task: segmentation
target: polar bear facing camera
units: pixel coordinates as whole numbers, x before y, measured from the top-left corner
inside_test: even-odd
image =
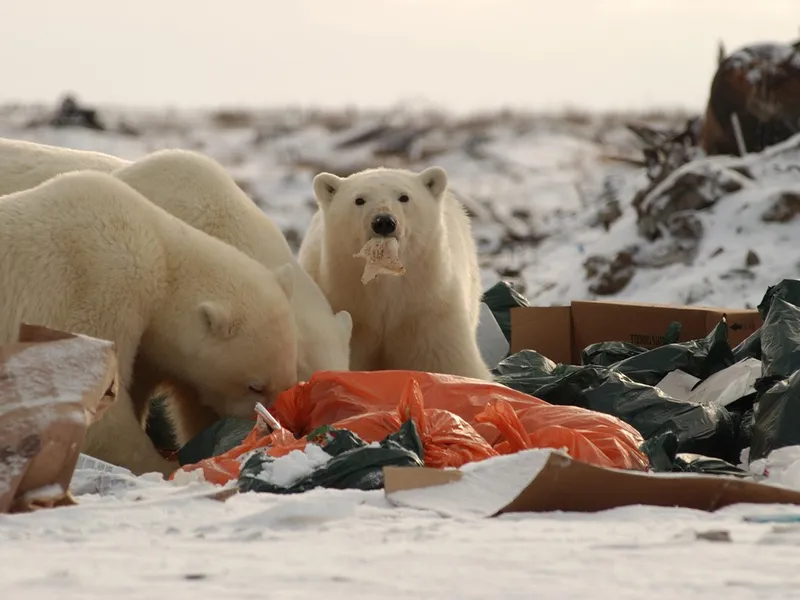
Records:
[[[22,321],[114,341],[118,358],[119,393],[116,401],[88,430],[83,452],[139,473],[154,471],[170,474],[178,465],[161,458],[143,428],[153,387],[167,382],[176,392],[170,396],[171,411],[183,441],[197,434],[221,416],[252,416],[256,401],[270,406],[278,393],[297,384],[296,330],[289,300],[294,290],[294,272],[289,265],[272,272],[236,249],[188,225],[148,201],[128,185],[107,174],[85,171],[57,176],[36,187],[0,198],[0,342],[14,341]]]
[[[313,218],[299,253],[300,263],[323,290],[334,310],[346,310],[352,315],[351,368],[355,370],[407,369],[456,375],[487,380],[492,378],[480,354],[476,340],[481,294],[477,256],[468,217],[463,207],[449,191],[446,171],[439,167],[431,167],[419,173],[398,169],[380,168],[370,169],[342,178],[329,173],[318,174],[312,182],[319,209]],[[397,255],[405,270],[400,276],[381,275],[365,284],[361,282],[366,267],[363,259],[355,257],[367,243],[375,240],[396,240]]]

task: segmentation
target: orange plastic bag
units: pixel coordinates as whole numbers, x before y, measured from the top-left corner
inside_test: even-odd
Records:
[[[220,456],[182,467],[185,472],[201,468],[208,480],[222,483],[238,476],[242,455],[258,448],[267,448],[270,455],[278,457],[306,446],[307,433],[323,425],[350,430],[369,443],[383,440],[409,418],[414,420],[425,450],[424,463],[432,467],[455,467],[492,456],[537,447],[566,448],[573,458],[602,466],[630,469],[647,469],[647,458],[637,449],[643,440],[636,430],[615,417],[572,406],[556,406],[499,384],[452,376],[411,371],[335,372],[317,372],[310,380],[282,393],[270,411],[285,429],[270,435],[253,430],[240,446]]]
[[[468,423],[458,416],[448,411],[437,409],[426,409],[419,382],[412,378],[406,380],[397,406],[392,410],[382,410],[363,413],[332,423],[332,427],[352,431],[367,443],[378,442],[399,430],[402,423],[410,419],[414,421],[424,449],[424,461],[427,466],[437,468],[458,467],[468,462],[481,460],[498,454],[486,440]],[[255,426],[240,446],[216,457],[209,458],[192,465],[185,465],[180,470],[189,472],[201,469],[206,480],[221,484],[237,477],[245,454],[260,448],[267,448],[267,453],[277,458],[295,450],[303,450],[308,442],[305,436],[296,440],[286,428],[265,436]]]
[[[476,418],[480,422],[494,425],[499,430],[502,440],[493,445],[499,454],[507,454],[530,448],[563,448],[574,458],[600,466],[633,470],[648,470],[649,460],[639,449],[644,440],[637,430],[616,417],[572,406],[541,405],[517,411],[507,402],[500,400],[489,404]]]
[[[298,435],[303,435],[322,425],[335,423],[351,417],[382,410],[393,410],[399,405],[404,395],[407,382],[411,379],[417,382],[426,408],[444,410],[454,413],[469,423],[475,425],[475,416],[483,410],[487,402],[498,399],[506,400],[516,409],[549,404],[542,400],[511,389],[500,384],[455,376],[412,371],[396,371],[350,372],[327,371],[315,373],[310,380],[282,393],[270,410],[282,425]]]

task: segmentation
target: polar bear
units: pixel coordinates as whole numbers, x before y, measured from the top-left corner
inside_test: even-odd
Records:
[[[434,372],[491,380],[491,375],[480,354],[476,340],[481,294],[477,256],[468,217],[463,207],[449,191],[446,171],[439,167],[430,167],[420,173],[383,167],[361,171],[344,178],[328,173],[319,173],[312,182],[319,209],[312,220],[299,252],[299,262],[322,289],[334,310],[347,310],[352,316],[351,369],[356,370],[404,369]],[[360,281],[365,268],[364,259],[354,257],[370,239],[395,238],[405,274],[398,276],[381,276],[365,285]]]
[[[60,173],[79,170],[94,170],[109,173],[128,164],[128,161],[104,153],[70,149],[14,139],[0,138],[0,196],[32,188]]]
[[[168,381],[175,392],[170,399],[178,430],[184,440],[204,429],[221,415],[251,417],[257,401],[269,406],[278,393],[297,384],[296,330],[289,300],[294,291],[294,272],[289,264],[272,272],[238,250],[180,221],[113,176],[97,172],[81,171],[57,176],[31,189],[0,197],[0,343],[14,341],[22,322],[113,340],[117,348],[119,391],[116,401],[101,418],[89,427],[83,452],[130,469],[136,474],[153,471],[169,474],[178,466],[160,456],[143,430],[152,386]]]
[[[281,231],[267,215],[253,203],[218,162],[198,152],[173,149],[157,151],[133,162],[104,154],[43,145],[25,141],[0,138],[0,193],[9,193],[32,187],[59,173],[83,169],[97,170],[111,173],[138,191],[152,202],[190,225],[239,249],[271,269],[290,262],[294,271],[296,292],[291,298],[299,335],[298,362],[298,377],[306,382],[314,372],[325,370],[346,371],[349,367],[352,320],[347,311],[333,312],[324,294],[299,264]]]
[[[294,270],[295,286],[292,303],[298,329],[298,376],[306,382],[315,372],[324,370],[349,371],[352,318],[347,311],[334,312],[322,291],[299,264],[280,229],[242,190],[218,162],[202,154],[185,150],[170,149],[155,152],[113,172],[114,176],[125,182],[149,199],[183,221],[237,248],[271,269],[289,263]]]

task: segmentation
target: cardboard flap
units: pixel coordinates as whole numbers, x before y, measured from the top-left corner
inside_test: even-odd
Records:
[[[706,336],[706,310],[690,307],[673,307],[658,305],[615,302],[575,301],[572,304],[573,326],[573,337],[578,352],[590,344],[601,342],[613,341],[630,342],[650,349],[664,344],[664,337],[671,323],[676,320],[682,323],[680,341]]]
[[[571,308],[567,306],[556,306],[554,307],[516,307],[511,309],[511,330],[512,334],[511,351],[515,353],[525,349],[532,349],[556,362],[570,363],[573,349]]]
[[[732,477],[691,474],[646,474],[629,471],[606,469],[571,459],[567,456],[554,453],[534,480],[521,494],[497,513],[561,511],[593,512],[631,505],[645,505],[665,507],[679,507],[707,511],[715,511],[726,506],[741,503],[764,504],[800,504],[800,491],[793,490]]]
[[[23,326],[20,331],[21,342],[0,346],[0,471],[5,475],[0,481],[0,513],[10,510],[26,510],[70,501],[67,492],[88,425],[102,414],[113,401],[117,390],[117,362],[114,344],[108,341],[51,330],[41,327]]]
[[[732,477],[695,474],[654,474],[603,468],[574,460],[562,452],[547,450],[528,450],[516,454],[489,459],[473,466],[466,477],[453,477],[452,472],[420,467],[396,467],[384,469],[385,493],[388,499],[395,504],[432,510],[452,516],[465,515],[489,517],[507,513],[564,511],[573,512],[596,512],[629,505],[645,505],[714,511],[726,506],[739,503],[766,504],[800,504],[800,491]]]
[[[618,341],[632,343],[648,348],[654,348],[663,344],[665,335],[673,320],[682,323],[680,341],[703,338],[718,324],[723,314],[727,315],[729,329],[728,338],[731,346],[737,346],[763,324],[757,310],[734,310],[694,306],[679,306],[613,301],[573,301],[570,306],[540,307],[516,307],[511,309],[512,352],[530,348],[559,363],[580,364],[581,351],[593,343]]]

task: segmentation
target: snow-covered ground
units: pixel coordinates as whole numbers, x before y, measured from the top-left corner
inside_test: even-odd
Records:
[[[564,513],[510,514],[496,518],[442,517],[431,511],[395,507],[379,492],[313,490],[300,495],[242,494],[221,502],[197,497],[214,486],[203,483],[170,484],[148,477],[125,481],[124,476],[107,496],[81,495],[80,506],[0,517],[0,589],[5,600],[79,600],[191,598],[237,599],[248,598],[298,599],[312,597],[338,598],[523,599],[584,600],[589,597],[626,599],[723,598],[727,600],[796,598],[800,577],[795,566],[800,558],[800,523],[748,522],[745,518],[800,514],[800,507],[736,505],[711,514],[693,510],[633,506],[592,514]],[[78,471],[75,477],[86,485],[89,473]]]
[[[567,514],[514,515],[493,519],[443,518],[431,512],[391,507],[380,492],[314,490],[299,496],[243,495],[221,502],[185,496],[210,488],[210,484],[177,484],[143,478],[110,495],[80,495],[80,506],[0,518],[0,599],[10,599],[287,598],[589,598],[796,598],[800,587],[800,525],[744,522],[745,515],[792,511],[777,507],[732,507],[711,515],[691,510],[632,507],[591,515]],[[486,287],[502,276],[516,281],[533,304],[552,304],[593,297],[583,265],[588,256],[608,256],[637,244],[641,257],[659,253],[659,243],[645,241],[638,232],[633,196],[647,181],[641,169],[607,159],[607,155],[637,156],[636,139],[623,128],[624,117],[496,115],[457,120],[442,115],[402,110],[381,114],[300,112],[201,114],[110,109],[99,114],[114,126],[123,119],[137,134],[29,125],[31,119],[52,107],[0,107],[0,136],[106,152],[133,159],[161,147],[198,149],[220,160],[261,207],[276,220],[296,249],[314,209],[310,181],[318,170],[346,171],[381,163],[417,168],[436,163],[448,169],[454,188],[472,210]],[[799,221],[764,223],[760,216],[773,205],[776,192],[800,188],[800,163],[792,152],[779,168],[696,214],[703,233],[690,259],[661,268],[639,267],[628,284],[611,298],[731,306],[756,305],[768,285],[798,273]],[[800,463],[792,457],[770,477],[800,489]],[[594,223],[611,195],[620,203],[621,215],[607,230]],[[712,530],[728,531],[731,541],[707,541],[702,534]],[[371,141],[342,143],[372,129]],[[662,117],[662,122],[680,125],[685,116]],[[380,124],[397,126],[395,133],[373,130]],[[750,249],[759,261],[745,260]]]

